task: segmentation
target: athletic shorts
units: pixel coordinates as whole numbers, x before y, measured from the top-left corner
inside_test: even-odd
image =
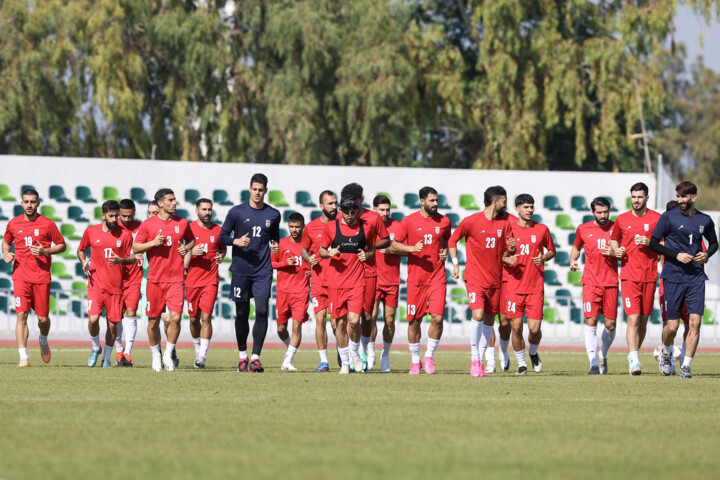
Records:
[[[39,317],[46,317],[49,315],[50,283],[31,283],[18,280],[14,280],[13,286],[15,301],[15,311],[19,313],[34,310]]]
[[[186,294],[188,306],[187,311],[190,316],[194,317],[200,313],[200,312],[212,315],[218,294],[218,285],[207,285],[203,286],[190,288],[186,288]]]
[[[407,298],[407,321],[411,322],[417,319],[421,319],[427,314],[437,314],[442,315],[444,314],[446,298],[446,284],[439,284],[437,285],[408,285]]]
[[[328,287],[329,309],[332,318],[337,319],[343,317],[348,313],[361,314],[363,309],[364,291],[364,286],[360,286],[353,288],[338,288]]]
[[[123,288],[122,300],[123,302],[123,312],[128,309],[137,310],[141,296],[141,284],[137,283]]]
[[[384,302],[387,307],[393,308],[397,308],[399,300],[399,285],[378,285],[376,289],[375,300],[379,302]]]
[[[250,277],[233,274],[231,281],[230,299],[236,302],[243,302],[248,303],[252,297],[263,297],[270,298],[271,294],[272,278],[272,274]]]
[[[635,315],[652,315],[655,291],[655,282],[637,282],[629,280],[622,280],[621,285],[622,300],[624,312],[626,316]]]
[[[693,283],[680,283],[664,282],[664,303],[667,319],[677,319],[681,318],[683,306],[687,305],[687,315],[693,314],[704,315],[705,287],[705,282]]]
[[[659,293],[659,300],[663,324],[667,323],[667,318],[665,306],[665,300],[663,282],[661,278],[659,289],[658,287]],[[688,323],[689,317],[687,311],[687,306],[684,302],[683,304],[680,318],[685,322]]]
[[[87,295],[87,305],[88,315],[93,316],[102,314],[104,308],[108,322],[117,323],[122,320],[123,293],[114,294],[109,293],[100,288],[88,288]]]
[[[314,312],[316,314],[321,311],[327,309],[329,305],[328,292],[327,287],[319,284],[311,284],[311,298],[313,306]]]
[[[529,320],[543,320],[544,298],[544,293],[539,293],[524,294],[514,293],[506,293],[502,305],[502,309],[509,319],[523,318],[523,312]]]
[[[164,311],[166,306],[170,312],[182,313],[184,304],[184,282],[158,283],[148,282],[146,289],[146,313],[149,318],[159,318]]]
[[[583,307],[585,318],[597,317],[601,314],[607,319],[613,320],[617,319],[618,287],[612,287],[583,285]]]
[[[308,313],[309,293],[294,293],[278,292],[276,297],[277,319],[277,324],[286,324],[290,318],[299,323],[305,323],[309,318]]]
[[[377,276],[371,277],[365,277],[365,290],[363,304],[363,310],[366,312],[372,313],[374,309],[375,299],[375,295],[377,287]]]
[[[476,310],[483,309],[484,313],[492,317],[500,313],[501,287],[492,288],[482,287],[468,283],[466,283],[466,287],[468,298],[469,308],[472,310]]]

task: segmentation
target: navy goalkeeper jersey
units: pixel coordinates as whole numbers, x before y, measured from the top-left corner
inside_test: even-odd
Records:
[[[281,216],[278,210],[266,204],[260,209],[253,208],[246,202],[231,208],[222,226],[222,230],[219,239],[220,243],[227,245],[232,245],[234,239],[238,239],[247,234],[251,243],[246,247],[241,248],[236,246],[232,246],[232,263],[230,269],[233,275],[248,276],[269,275],[273,273],[270,255],[270,239],[279,242],[279,225]]]

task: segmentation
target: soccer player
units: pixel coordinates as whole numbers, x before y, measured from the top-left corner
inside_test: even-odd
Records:
[[[447,257],[447,244],[451,234],[450,220],[437,212],[438,202],[438,193],[434,188],[427,186],[419,189],[420,210],[403,219],[392,243],[393,251],[408,254],[408,289],[407,304],[408,340],[411,357],[410,374],[420,374],[420,355],[421,324],[426,314],[430,314],[432,322],[428,331],[428,342],[423,360],[425,372],[432,375],[435,371],[434,353],[438,346],[442,335],[447,285],[446,274],[444,264]]]
[[[196,203],[196,209],[197,221],[191,223],[190,228],[195,240],[195,244],[191,252],[185,256],[185,262],[187,273],[185,280],[188,311],[190,318],[190,332],[195,348],[194,368],[204,368],[213,331],[211,320],[218,294],[219,277],[218,266],[223,261],[226,251],[225,245],[220,244],[221,227],[211,221],[213,210],[213,202],[206,198],[199,198]]]
[[[115,344],[118,354],[115,365],[124,366],[133,366],[131,354],[137,330],[137,319],[139,302],[142,295],[141,288],[143,277],[143,255],[136,255],[138,261],[129,265],[123,265],[123,308],[125,319],[118,324],[118,333]],[[134,240],[142,222],[135,220],[136,205],[131,199],[124,199],[119,202],[119,227],[129,232]],[[126,343],[124,349],[122,343],[122,329],[125,329]]]
[[[325,278],[328,289],[330,316],[336,320],[336,336],[341,363],[340,374],[348,374],[350,370],[349,364],[352,359],[355,371],[360,372],[364,369],[359,354],[360,324],[366,283],[363,263],[367,260],[366,251],[369,247],[367,239],[377,237],[374,223],[360,217],[360,205],[354,197],[341,198],[340,206],[341,218],[327,223],[325,229],[318,253],[321,257],[330,259],[325,270]]]
[[[103,203],[101,208],[103,223],[88,227],[84,232],[77,251],[77,257],[82,264],[83,270],[88,277],[87,300],[88,318],[88,329],[91,337],[92,349],[87,363],[88,367],[95,367],[101,350],[99,335],[99,320],[104,308],[106,312],[107,327],[105,339],[106,343],[102,361],[102,366],[107,368],[111,366],[110,360],[117,333],[117,326],[122,322],[124,291],[124,267],[132,264],[137,265],[137,259],[131,252],[133,238],[129,231],[118,227],[118,219],[120,208],[118,201],[110,200]],[[90,259],[85,253],[90,249]],[[122,366],[122,350],[119,353]]]
[[[484,193],[484,210],[464,219],[453,233],[448,243],[453,269],[452,276],[456,279],[460,279],[457,255],[457,244],[462,238],[466,239],[467,260],[464,278],[468,296],[469,307],[473,313],[470,325],[471,363],[470,373],[474,377],[485,377],[486,373],[482,362],[494,329],[494,317],[500,312],[500,295],[502,279],[502,267],[504,253],[515,253],[515,241],[510,223],[506,216],[507,196],[506,190],[501,186],[488,187]]]
[[[630,189],[632,205],[632,210],[618,216],[612,229],[610,244],[621,264],[620,278],[623,308],[627,318],[627,327],[626,336],[629,353],[627,357],[630,375],[641,375],[642,371],[638,355],[644,339],[648,320],[652,314],[657,276],[657,267],[658,255],[649,248],[650,237],[661,215],[647,207],[649,189],[644,183],[636,183]]]
[[[366,253],[366,259],[363,263],[365,274],[365,294],[363,302],[363,312],[361,318],[361,341],[360,356],[363,362],[363,369],[367,371],[367,357],[366,353],[372,332],[373,324],[373,314],[377,282],[377,272],[375,256],[376,249],[388,247],[391,243],[386,228],[379,215],[375,212],[364,208],[363,187],[356,183],[351,183],[342,188],[341,198],[355,198],[359,206],[359,214],[360,218],[373,225],[373,229],[376,233],[376,237],[366,237],[368,247]]]
[[[509,258],[506,258],[503,262],[503,267],[500,297],[500,311],[498,314],[499,323],[497,339],[499,346],[499,357],[502,371],[509,371],[510,367],[510,359],[508,351],[508,347],[511,340],[512,328],[512,324],[508,317],[507,305],[504,300],[507,289],[507,273],[505,269],[511,266],[508,262]],[[486,362],[485,367],[486,373],[492,373],[496,372],[495,351],[496,336],[494,330],[485,355]],[[514,230],[519,218],[508,212],[507,211],[503,217],[507,219]]]
[[[180,324],[184,303],[184,257],[194,246],[195,240],[187,221],[175,214],[177,207],[176,198],[172,190],[165,188],[160,190],[154,195],[159,207],[159,213],[142,223],[137,233],[133,247],[133,253],[146,253],[148,262],[147,297],[146,310],[148,318],[147,332],[152,354],[152,371],[160,372],[164,363],[165,370],[172,371],[176,368],[172,357],[180,331]],[[166,306],[169,311],[169,324],[166,334],[166,349],[162,358],[160,351],[160,318]]]
[[[316,322],[316,329],[315,334],[317,347],[320,358],[320,363],[315,372],[329,372],[329,367],[327,352],[327,322],[326,317],[329,304],[328,299],[327,288],[324,277],[324,273],[327,268],[328,259],[320,258],[318,254],[319,247],[322,242],[325,226],[328,222],[335,219],[337,215],[337,200],[335,194],[327,189],[320,194],[319,203],[321,211],[321,216],[307,224],[303,231],[302,242],[302,258],[311,265],[312,274],[310,282],[311,290],[311,296]]]
[[[703,266],[718,249],[718,243],[714,223],[709,216],[695,209],[694,205],[697,199],[697,188],[693,183],[685,181],[676,186],[676,196],[679,207],[662,214],[652,234],[650,248],[665,257],[662,273],[667,321],[663,329],[663,345],[660,357],[659,366],[663,375],[671,375],[671,360],[673,353],[673,342],[678,329],[682,306],[686,303],[689,320],[689,326],[686,341],[686,351],[680,370],[680,378],[692,378],[691,365],[697,347],[702,316],[704,312],[705,286],[706,277]],[[708,241],[707,251],[702,251],[703,237]],[[664,245],[659,243],[664,238]]]
[[[51,256],[65,251],[66,247],[65,241],[54,222],[38,213],[40,201],[38,192],[33,189],[25,189],[21,195],[21,204],[25,213],[10,220],[3,237],[2,250],[4,261],[9,264],[13,262],[13,286],[17,319],[15,331],[20,359],[18,367],[29,367],[29,357],[27,351],[27,341],[29,333],[27,322],[30,309],[34,310],[38,316],[39,340],[42,360],[47,364],[51,358],[51,353],[47,338],[50,328],[49,307],[51,274]],[[15,246],[15,253],[10,252],[13,242]]]
[[[276,300],[277,314],[277,331],[280,338],[286,345],[286,353],[281,369],[293,371],[297,370],[292,364],[293,359],[300,345],[302,336],[302,326],[308,319],[308,306],[310,290],[309,280],[311,273],[309,264],[302,259],[302,239],[304,224],[304,218],[299,212],[294,212],[289,217],[288,222],[289,236],[280,240],[277,254],[271,254],[273,268],[277,270],[277,296]],[[290,318],[293,318],[292,337],[288,334],[287,327]]]
[[[280,213],[274,208],[264,203],[268,180],[264,174],[258,173],[251,176],[249,201],[233,207],[229,212],[222,227],[220,242],[225,245],[232,246],[232,263],[230,269],[232,273],[231,298],[236,304],[236,337],[239,353],[238,372],[264,372],[260,357],[268,326],[268,315],[273,273],[270,254],[278,251]],[[248,360],[247,349],[247,339],[249,332],[250,298],[255,298],[256,319],[253,328],[253,342],[252,357]]]
[[[391,371],[389,354],[395,331],[395,317],[399,299],[400,270],[401,256],[406,255],[396,252],[391,247],[376,250],[377,278],[377,287],[372,321],[373,327],[370,341],[368,345],[368,370],[372,370],[375,363],[375,341],[377,334],[377,320],[380,304],[383,304],[384,325],[383,330],[383,349],[381,355],[381,371],[386,372]],[[384,195],[378,195],[373,200],[374,211],[379,214],[389,234],[390,241],[394,240],[401,227],[400,222],[390,217],[391,203],[388,197]]]
[[[512,337],[513,347],[518,364],[517,375],[524,375],[528,372],[525,356],[525,345],[523,337],[523,315],[527,315],[529,354],[534,371],[539,373],[543,370],[538,351],[538,347],[542,337],[541,326],[544,304],[544,264],[556,256],[555,246],[548,228],[532,220],[534,209],[534,198],[528,194],[519,194],[515,200],[516,210],[518,215],[517,222],[512,228],[516,246],[515,261],[512,265],[507,265],[502,279],[506,280],[504,287],[504,308],[512,324]]]
[[[585,248],[586,262],[581,281],[583,285],[583,308],[586,321],[584,332],[586,350],[590,363],[589,374],[607,374],[607,353],[615,337],[617,312],[618,287],[617,259],[610,243],[610,234],[614,223],[609,218],[610,202],[603,197],[597,197],[590,203],[594,220],[578,226],[574,243],[571,253],[570,271],[579,271],[578,261],[581,248]],[[602,335],[602,349],[597,351],[597,324],[600,313],[604,316],[604,329]]]

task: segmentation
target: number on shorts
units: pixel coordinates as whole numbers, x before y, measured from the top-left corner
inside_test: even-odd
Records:
[[[625,300],[625,304],[627,308],[631,308],[631,303],[630,298],[626,297]]]
[[[192,305],[192,303],[190,302],[188,302],[188,310],[193,310]]]
[[[432,234],[425,234],[424,237],[424,244],[429,245],[433,244],[432,243]]]
[[[150,313],[151,305],[149,301],[148,300],[146,307],[146,312]]]
[[[92,300],[87,300],[87,309],[88,311],[91,310],[92,306]]]
[[[234,287],[233,290],[234,294],[233,292],[235,298],[240,298],[241,294],[241,288],[239,287]]]
[[[476,299],[476,293],[474,292],[468,292],[468,295],[469,303],[475,303]]]
[[[416,307],[413,303],[412,305],[408,305],[408,312],[410,315],[414,315],[416,311]]]
[[[586,302],[585,305],[585,309],[586,313],[590,313],[592,308],[591,302]]]
[[[496,240],[495,237],[487,237],[486,240],[486,248],[495,248],[496,244]]]
[[[508,301],[508,305],[507,308],[508,312],[516,312],[516,303],[514,302]]]
[[[19,297],[15,297],[15,305],[16,307],[20,307],[21,305],[21,298]]]
[[[312,300],[313,305],[317,308],[319,306],[319,302],[318,302],[317,298],[313,297]]]

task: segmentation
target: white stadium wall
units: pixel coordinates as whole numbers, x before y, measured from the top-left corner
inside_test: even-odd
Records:
[[[610,197],[619,214],[625,210],[629,187],[638,181],[649,185],[651,208],[655,208],[655,177],[650,174],[526,171],[469,170],[244,164],[195,163],[172,161],[121,160],[16,156],[0,156],[0,186],[7,185],[11,195],[19,200],[22,185],[31,185],[38,190],[44,205],[54,206],[62,224],[73,225],[80,235],[87,224],[99,223],[93,217],[94,208],[103,202],[103,187],[116,187],[120,198],[130,198],[130,188],[143,188],[149,200],[158,188],[167,187],[174,190],[179,201],[178,207],[189,211],[191,219],[195,218],[194,205],[184,202],[185,189],[196,189],[202,196],[213,198],[213,190],[226,190],[233,205],[239,203],[241,191],[248,189],[251,175],[260,171],[269,177],[269,190],[282,192],[288,206],[279,208],[283,213],[288,210],[300,211],[308,222],[315,207],[299,206],[294,195],[300,190],[308,192],[314,204],[320,192],[327,189],[339,192],[346,183],[357,182],[365,188],[365,202],[369,204],[378,192],[388,193],[397,207],[392,211],[407,214],[415,210],[404,205],[404,194],[414,194],[425,185],[431,185],[447,198],[450,208],[439,212],[444,214],[451,212],[463,218],[476,212],[460,206],[460,195],[471,194],[481,208],[483,191],[491,185],[503,185],[508,192],[510,211],[515,211],[511,200],[520,193],[531,193],[536,201],[536,212],[551,229],[558,244],[558,251],[570,252],[569,235],[575,231],[556,225],[557,214],[568,215],[574,228],[591,212],[572,209],[571,196],[583,196],[588,204],[596,196]],[[556,318],[556,322],[544,324],[543,344],[582,345],[582,329],[575,310],[581,305],[580,287],[568,283],[568,266],[550,262],[547,267],[557,274],[558,284],[546,287],[547,308]],[[71,278],[58,280],[64,294],[58,293],[57,312],[52,313],[54,337],[83,339],[87,337],[85,310],[73,313],[73,306],[83,294],[71,291],[73,281],[83,280],[75,275],[76,260],[55,258],[54,262],[64,262]],[[463,288],[460,284],[448,285],[448,307],[453,319],[445,325],[445,341],[465,343],[466,337],[465,307],[462,296],[449,297],[453,288]],[[12,311],[12,292],[0,287],[0,315],[0,338],[13,338],[15,320]],[[216,339],[235,339],[229,299],[219,301],[215,324]],[[716,313],[720,272],[715,257],[710,264],[707,304],[711,312]],[[713,323],[703,326],[701,341],[705,345],[720,342],[720,332],[713,317]],[[88,186],[96,203],[85,203],[75,197],[76,186]],[[67,217],[70,205],[81,207],[89,223],[75,221]],[[48,192],[53,185],[62,186],[69,203],[52,200]],[[544,209],[543,198],[550,195],[557,197],[563,211]],[[17,201],[0,200],[3,216],[11,218]],[[648,333],[649,345],[659,342],[659,325],[651,324]],[[406,342],[406,324],[398,322],[397,342]],[[312,341],[314,324],[311,320],[305,327],[305,344]],[[230,206],[215,205],[217,216],[221,222]],[[569,290],[572,299],[554,298],[557,289]],[[145,219],[145,206],[138,204],[138,219]],[[190,341],[187,326],[183,325],[181,340]],[[227,262],[221,267],[221,274],[227,282]],[[68,241],[73,255],[79,241]],[[620,322],[618,337],[624,337],[624,322]],[[8,273],[0,272],[0,282],[10,278]],[[0,220],[0,230],[4,231],[8,220]],[[31,334],[37,328],[34,321],[30,321]],[[144,339],[144,329],[139,329],[140,339]],[[712,213],[716,223],[719,215]],[[619,319],[624,318],[620,308]]]

